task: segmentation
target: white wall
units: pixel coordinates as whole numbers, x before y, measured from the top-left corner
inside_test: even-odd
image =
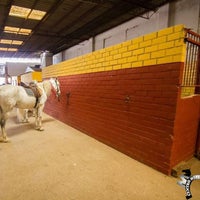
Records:
[[[62,61],[82,55],[100,49],[123,42],[130,39],[162,29],[179,24],[184,24],[188,28],[192,28],[196,32],[200,33],[200,0],[177,0],[177,1],[167,4],[161,7],[155,12],[146,13],[145,15],[133,19],[116,27],[98,35],[95,37],[85,41],[62,52],[62,57]],[[54,64],[61,62],[61,59],[54,58]],[[54,57],[58,56],[60,54],[56,54]]]
[[[64,60],[67,60],[72,58],[77,57],[81,55],[89,53],[93,51],[93,38],[88,39],[90,40],[86,40],[64,51],[54,55],[53,58],[53,64],[59,63],[60,62]]]
[[[63,52],[63,59],[65,60],[75,57],[77,57],[84,54],[90,53],[92,50],[92,43],[93,38],[90,38],[90,39],[80,43],[79,44],[72,47],[68,49]]]
[[[200,18],[199,20],[200,14],[200,1],[198,0],[180,0],[182,1],[178,1],[170,3],[169,22],[169,26],[172,26],[178,24],[184,24],[187,28],[191,28],[194,32],[196,32],[200,33],[199,31],[200,27]]]
[[[165,5],[155,12],[151,12],[147,13],[141,17],[138,17],[131,20],[105,32],[96,36],[95,39],[95,50],[107,47],[115,44],[120,43],[133,38],[152,32],[162,29],[168,26],[168,13],[169,5]]]
[[[59,53],[54,55],[53,58],[53,64],[55,64],[63,61],[63,52],[61,52]]]

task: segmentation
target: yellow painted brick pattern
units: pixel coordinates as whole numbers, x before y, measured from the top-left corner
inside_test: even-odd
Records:
[[[182,87],[181,90],[181,96],[182,98],[185,97],[189,96],[194,95],[195,91],[195,87]]]
[[[38,80],[36,81],[41,82],[42,80],[42,73],[40,72],[32,72],[32,80]]]
[[[183,25],[179,25],[171,27],[162,30],[141,36],[107,48],[101,49],[91,53],[59,63],[55,65],[50,66],[43,68],[43,78],[58,76],[72,75],[79,74],[95,72],[114,70],[127,68],[140,67],[159,64],[178,62],[184,62],[185,60],[186,44],[185,46],[184,39],[185,33]]]
[[[22,74],[21,77],[21,81],[27,83],[29,83],[33,80],[37,80],[35,81],[41,82],[42,80],[42,73],[40,72],[30,72],[28,73]]]

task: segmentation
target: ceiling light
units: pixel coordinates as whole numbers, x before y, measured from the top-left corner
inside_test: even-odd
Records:
[[[17,51],[19,49],[15,48],[0,48],[0,51]]]
[[[8,48],[7,51],[17,51],[19,49],[15,48]]]
[[[24,41],[14,40],[12,42],[13,45],[21,45],[23,42]]]
[[[12,5],[12,6],[9,13],[10,16],[14,16],[23,18],[27,18],[31,10],[31,9],[26,8]]]
[[[0,51],[7,51],[7,48],[4,48],[0,47]]]
[[[0,43],[5,44],[11,44],[12,42],[12,40],[8,40],[2,39],[1,38]]]
[[[20,45],[24,42],[23,41],[15,40],[11,40],[1,39],[0,42],[2,44],[7,44]]]
[[[28,35],[30,34],[32,30],[31,29],[17,28],[18,27],[5,26],[4,28],[4,32],[17,34]]]
[[[12,5],[12,6],[9,13],[10,16],[20,17],[23,18],[28,19],[41,20],[44,16],[46,13],[47,12],[33,9],[31,9],[23,7],[16,6]]]
[[[13,33],[17,33],[19,30],[19,28],[15,27],[5,26],[4,29],[5,32]]]
[[[18,34],[29,35],[30,34],[32,30],[31,29],[27,29],[21,28],[18,33]]]
[[[36,10],[32,10],[29,16],[27,17],[30,19],[41,20],[44,16],[46,13],[47,12]]]

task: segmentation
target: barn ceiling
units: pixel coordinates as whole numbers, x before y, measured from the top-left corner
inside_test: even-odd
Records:
[[[39,57],[41,52],[48,51],[55,54],[107,30],[128,20],[150,11],[156,11],[161,6],[173,0],[0,0],[0,57],[34,58]],[[30,8],[27,10],[24,8]]]

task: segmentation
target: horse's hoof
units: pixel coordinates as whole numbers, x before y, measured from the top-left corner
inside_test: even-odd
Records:
[[[25,121],[21,121],[21,123],[29,123],[29,121],[27,120],[23,120]]]
[[[6,139],[2,142],[7,143],[11,142],[10,141],[9,139]]]
[[[35,129],[39,131],[44,131],[44,128],[42,127],[36,127]]]
[[[18,120],[18,123],[22,124],[25,123],[29,123],[29,120],[28,119],[24,119],[22,120]]]
[[[9,143],[10,141],[8,138],[4,139],[5,138],[0,138],[0,142],[3,143]]]

